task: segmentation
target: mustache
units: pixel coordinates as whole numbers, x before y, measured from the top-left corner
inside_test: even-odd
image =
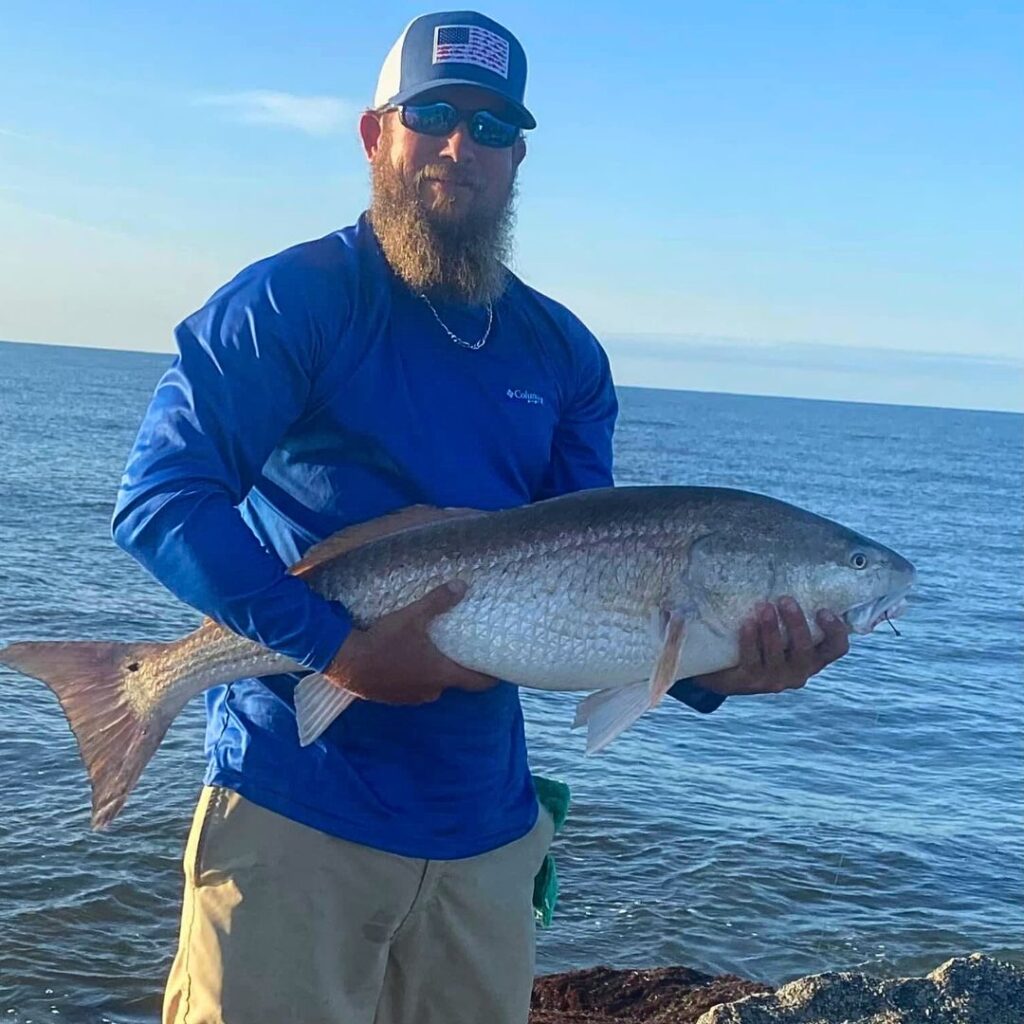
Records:
[[[447,164],[426,165],[415,175],[415,181],[417,186],[425,180],[437,180],[479,189],[481,184],[476,176],[453,165]]]

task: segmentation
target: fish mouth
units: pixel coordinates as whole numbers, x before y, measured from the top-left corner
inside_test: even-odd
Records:
[[[876,599],[856,605],[846,611],[842,616],[850,631],[859,634],[869,634],[882,622],[900,617],[907,608],[906,596],[911,588],[907,586]]]

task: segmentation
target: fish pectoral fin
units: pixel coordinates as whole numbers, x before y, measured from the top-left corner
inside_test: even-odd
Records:
[[[649,681],[642,680],[626,686],[604,689],[592,693],[578,704],[572,728],[587,726],[586,751],[588,755],[597,753],[637,720],[651,706]]]
[[[686,619],[683,613],[674,610],[669,616],[665,631],[661,650],[650,679],[649,685],[650,707],[657,706],[668,691],[678,679],[678,672],[686,637]]]
[[[297,684],[294,695],[300,745],[307,746],[316,741],[342,712],[357,698],[355,694],[333,683],[321,674],[310,674]]]

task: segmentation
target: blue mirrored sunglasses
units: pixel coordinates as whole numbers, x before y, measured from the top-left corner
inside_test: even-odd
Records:
[[[405,104],[390,108],[398,111],[401,122],[406,128],[416,133],[439,137],[448,137],[462,121],[467,124],[470,137],[477,144],[491,148],[506,148],[512,146],[519,137],[521,129],[517,124],[508,121],[487,110],[464,111],[447,102],[439,101],[425,104]]]

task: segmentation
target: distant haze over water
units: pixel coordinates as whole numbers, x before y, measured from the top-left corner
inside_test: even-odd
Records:
[[[620,383],[728,393],[953,408],[1024,411],[1024,360],[995,355],[969,355],[901,349],[865,348],[801,342],[757,342],[731,338],[610,335],[603,338]]]
[[[598,331],[619,385],[693,391],[918,406],[1024,412],[1024,359],[998,354],[966,354],[790,341],[763,341],[696,334],[664,335],[604,334]],[[82,347],[107,347],[119,351],[150,351],[172,358],[170,330],[167,341],[153,346],[97,346],[93,343]]]

